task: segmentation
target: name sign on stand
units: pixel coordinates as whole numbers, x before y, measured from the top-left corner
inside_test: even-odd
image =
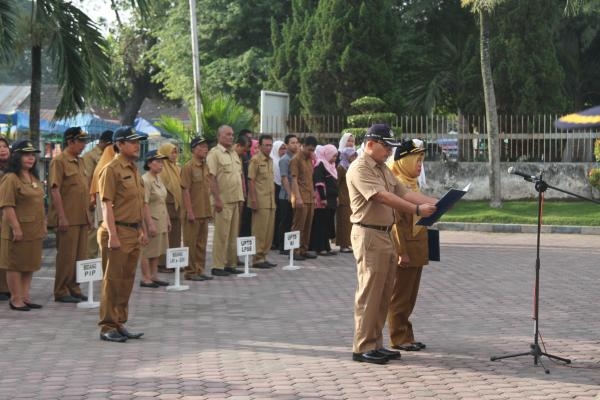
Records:
[[[179,248],[171,248],[167,249],[166,258],[166,267],[171,269],[175,269],[175,284],[166,287],[166,291],[184,291],[189,289],[189,286],[180,284],[180,269],[184,267],[188,266],[189,260],[189,247],[181,247]]]
[[[300,231],[293,231],[291,232],[286,232],[284,235],[284,250],[289,250],[289,265],[284,266],[282,269],[285,270],[297,270],[302,268],[293,264],[293,259],[294,249],[300,248]]]
[[[99,307],[99,302],[93,302],[93,282],[98,281],[103,279],[102,263],[100,258],[95,259],[81,260],[76,262],[76,279],[78,283],[88,282],[88,295],[87,293],[88,300],[85,302],[76,303],[78,308],[95,308]]]
[[[256,254],[256,241],[254,236],[249,237],[237,237],[237,256],[244,256],[244,262],[245,266],[244,269],[245,273],[236,275],[236,276],[241,277],[253,277],[257,275],[256,273],[249,273],[249,260],[250,256]]]

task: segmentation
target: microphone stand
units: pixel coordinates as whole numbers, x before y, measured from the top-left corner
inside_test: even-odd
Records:
[[[536,258],[535,265],[535,279],[534,302],[534,341],[530,346],[530,350],[526,352],[510,354],[499,356],[493,356],[489,359],[492,361],[503,359],[530,355],[534,357],[534,365],[538,365],[538,360],[547,375],[551,372],[542,364],[541,357],[546,356],[547,358],[561,361],[567,364],[571,363],[570,359],[564,358],[543,352],[539,344],[539,330],[538,326],[539,320],[539,290],[540,268],[540,243],[543,203],[543,193],[549,188],[565,193],[578,198],[600,204],[600,202],[550,185],[543,180],[543,172],[540,172],[538,176],[534,177],[526,177],[525,180],[535,184],[535,188],[538,193],[538,207],[537,230]]]

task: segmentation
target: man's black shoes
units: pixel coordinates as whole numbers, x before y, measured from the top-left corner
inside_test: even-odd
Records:
[[[383,348],[381,348],[377,350],[377,352],[385,356],[390,360],[394,360],[402,358],[401,357],[401,355],[399,351],[394,351]]]
[[[385,355],[381,353],[376,350],[372,350],[365,353],[353,353],[352,357],[353,361],[370,363],[377,364],[385,364],[389,362],[389,358]]]
[[[125,327],[122,327],[117,329],[117,332],[128,339],[137,339],[141,338],[144,334],[145,333],[132,333],[128,331]]]
[[[226,276],[230,276],[230,273],[223,269],[217,268],[212,268],[211,271],[212,276],[221,276],[225,277]]]
[[[224,271],[230,274],[241,274],[244,272],[239,270],[234,267],[226,267],[225,266]]]
[[[121,343],[127,341],[127,337],[122,335],[115,329],[109,331],[108,332],[100,333],[100,339],[106,341],[113,342],[117,342]]]

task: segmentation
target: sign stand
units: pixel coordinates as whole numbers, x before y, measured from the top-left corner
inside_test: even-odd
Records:
[[[189,286],[185,285],[180,285],[180,269],[187,266],[189,262],[189,251],[188,247],[181,247],[179,248],[171,248],[167,249],[166,258],[166,267],[171,269],[175,269],[175,284],[167,286],[166,289],[168,291],[184,291],[189,290]]]
[[[286,232],[284,235],[284,250],[289,250],[289,265],[284,266],[282,269],[285,270],[298,270],[302,267],[294,265],[293,261],[294,249],[300,248],[300,231],[293,231],[291,232]]]
[[[95,259],[81,260],[76,262],[76,279],[78,283],[88,282],[88,290],[87,294],[88,300],[85,302],[81,302],[77,303],[77,308],[82,308],[86,309],[97,308],[99,307],[99,302],[93,302],[93,281],[103,280],[102,262],[100,258]]]
[[[256,254],[255,237],[251,236],[252,237],[237,237],[237,256],[244,256],[245,262],[244,273],[236,275],[238,277],[254,277],[258,274],[249,272],[249,256]]]

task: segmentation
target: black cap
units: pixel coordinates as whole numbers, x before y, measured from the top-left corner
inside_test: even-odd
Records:
[[[102,142],[107,143],[112,143],[113,141],[113,131],[111,130],[105,130],[101,135],[99,140]]]
[[[144,160],[144,164],[143,168],[146,170],[149,170],[149,163],[153,161],[154,160],[160,160],[167,159],[168,157],[164,155],[163,155],[156,150],[149,150],[145,155]]]
[[[387,124],[373,124],[368,130],[364,138],[366,140],[378,140],[382,141],[388,145],[394,147],[400,146],[401,142],[396,141],[390,128]]]
[[[193,138],[190,144],[190,148],[192,149],[196,146],[202,143],[207,143],[207,141],[204,137],[200,136],[196,136],[198,137]]]
[[[396,148],[394,155],[394,159],[395,161],[400,159],[411,154],[415,154],[418,153],[425,152],[424,143],[422,140],[416,139],[409,139],[403,141],[400,146]]]
[[[124,141],[147,140],[147,135],[137,133],[133,127],[129,126],[122,126],[115,130],[113,134],[113,142]]]
[[[29,139],[24,139],[14,142],[11,148],[12,152],[28,153],[40,153],[41,151],[35,148],[32,143]]]
[[[71,127],[64,131],[64,139],[65,141],[72,140],[80,140],[84,141],[89,139],[89,135],[80,127],[76,126],[77,127]]]

